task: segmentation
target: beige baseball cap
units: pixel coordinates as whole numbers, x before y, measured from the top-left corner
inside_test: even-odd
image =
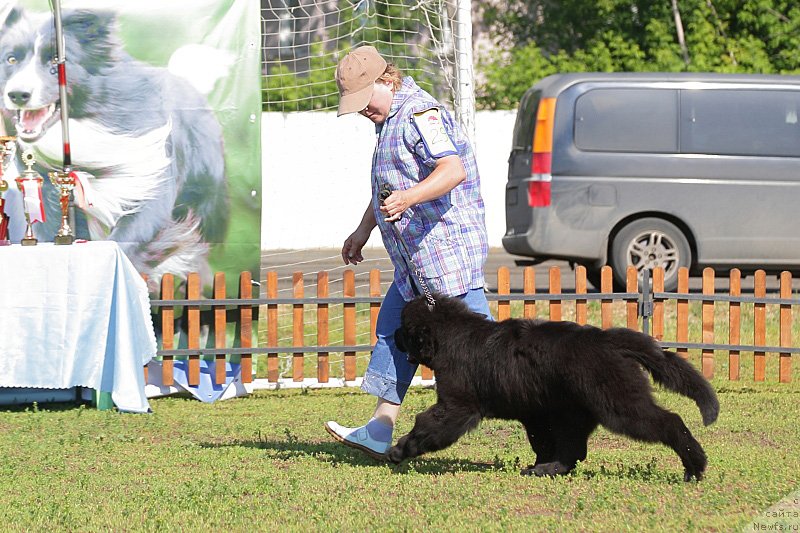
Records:
[[[343,58],[338,63],[335,75],[340,97],[337,116],[361,111],[368,106],[373,93],[374,83],[385,71],[387,64],[386,60],[381,56],[373,46],[361,46],[352,50]]]

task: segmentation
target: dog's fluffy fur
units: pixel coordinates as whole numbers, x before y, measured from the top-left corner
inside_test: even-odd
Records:
[[[552,475],[567,473],[587,456],[587,439],[599,423],[612,431],[641,441],[662,443],[675,450],[684,465],[684,480],[701,479],[706,466],[706,454],[679,416],[658,406],[652,398],[650,382],[642,367],[663,387],[695,400],[707,426],[716,420],[720,406],[709,383],[687,362],[674,353],[662,350],[651,337],[625,328],[604,329],[567,322],[515,319],[495,323],[469,310],[461,300],[439,296],[431,309],[422,297],[409,303],[402,312],[402,326],[393,334],[398,347],[407,353],[410,362],[424,364],[435,371],[438,400],[434,406],[417,416],[413,429],[388,451],[388,458],[394,463],[448,447],[485,417],[520,420],[536,455],[536,463],[523,470],[521,474]]]
[[[156,288],[162,274],[169,272],[181,277],[192,270],[207,274],[208,243],[222,242],[228,223],[228,193],[226,184],[222,131],[204,96],[185,79],[171,73],[167,68],[151,66],[135,59],[125,51],[119,39],[115,13],[108,11],[65,10],[62,19],[66,49],[72,165],[85,176],[87,197],[93,205],[84,205],[89,238],[116,240],[140,272],[148,275],[151,288]],[[10,132],[17,134],[21,149],[33,149],[44,172],[61,167],[62,143],[54,31],[51,15],[33,14],[15,6],[0,8],[0,88],[2,92],[0,105]],[[34,228],[45,240],[53,237],[61,219],[56,189],[45,179],[44,188],[47,222]]]

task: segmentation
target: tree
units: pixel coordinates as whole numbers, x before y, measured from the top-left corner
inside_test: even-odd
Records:
[[[698,71],[760,73],[800,73],[800,6],[794,0],[596,0],[533,0],[514,0],[500,8],[495,2],[481,1],[476,3],[495,38],[494,50],[478,60],[478,72],[483,81],[478,86],[476,100],[478,107],[484,109],[514,108],[524,91],[538,80],[551,73],[570,71]]]

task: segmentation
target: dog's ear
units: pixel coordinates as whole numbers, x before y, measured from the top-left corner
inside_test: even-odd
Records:
[[[93,49],[106,50],[112,48],[115,43],[116,15],[110,11],[102,11],[75,10],[65,12],[63,23],[65,33],[74,37],[85,51],[91,53]],[[95,73],[90,69],[90,73]]]
[[[0,23],[5,29],[13,25],[20,19],[22,15],[22,11],[17,6],[10,2],[4,6],[0,6]]]
[[[432,351],[434,340],[431,334],[432,332],[430,327],[426,325],[421,325],[414,329],[414,342],[417,348],[421,352],[428,352],[432,353]]]
[[[106,37],[115,21],[115,16],[113,12],[105,11],[74,10],[66,12],[63,18],[63,25],[68,28],[74,31],[77,36],[87,39],[96,39],[99,37]]]
[[[421,325],[414,330],[414,340],[416,356],[414,361],[434,369],[435,363],[434,359],[437,353],[437,342],[432,328],[426,325]]]

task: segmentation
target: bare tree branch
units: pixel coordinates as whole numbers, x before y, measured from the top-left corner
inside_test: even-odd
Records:
[[[688,66],[690,62],[687,45],[686,45],[683,26],[677,2],[677,0],[671,0],[673,14],[676,27],[677,36],[683,57],[685,64]]]

